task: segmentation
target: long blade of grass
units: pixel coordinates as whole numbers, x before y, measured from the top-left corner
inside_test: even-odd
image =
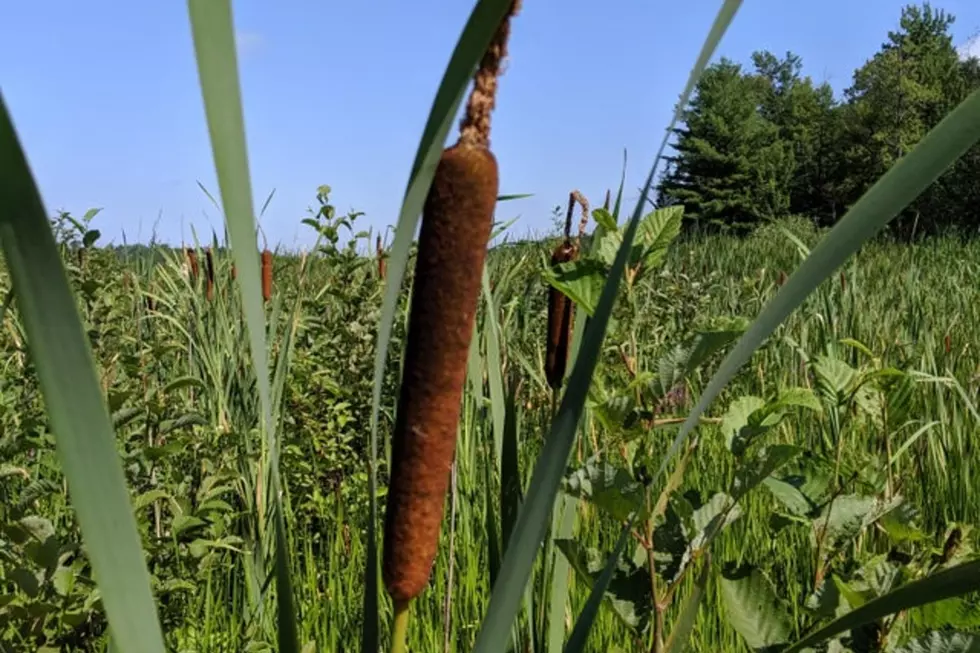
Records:
[[[980,561],[974,561],[948,568],[924,578],[906,584],[893,591],[881,596],[842,616],[785,649],[782,653],[795,653],[819,644],[839,634],[865,624],[904,610],[973,592],[980,588]]]
[[[505,414],[504,395],[502,375],[502,363],[500,351],[500,332],[498,315],[490,287],[489,273],[485,265],[482,275],[482,291],[486,308],[486,325],[487,373],[490,398],[495,450],[498,462],[502,460],[505,422]],[[505,539],[508,534],[504,531]]]
[[[91,349],[34,179],[5,104],[0,95],[0,229],[0,237],[27,340],[71,498],[106,613],[112,637],[119,650],[136,653],[163,653],[164,645],[148,574],[108,411],[101,392]]]
[[[278,601],[278,630],[279,650],[284,653],[299,650],[289,568],[283,548],[286,541],[282,511],[278,459],[265,336],[265,318],[261,297],[260,274],[256,243],[256,226],[249,171],[231,5],[229,0],[187,0],[201,88],[220,193],[233,255],[238,271],[238,278],[249,338],[249,345],[262,411],[262,428],[267,440],[268,469],[259,471],[270,478],[266,495],[276,542],[276,586]]]
[[[645,206],[658,164],[674,127],[696,83],[740,5],[741,0],[727,0],[721,8],[689,77],[685,88],[647,177],[602,292],[593,318],[589,322],[559,409],[533,473],[511,542],[503,560],[497,583],[492,592],[487,614],[478,633],[475,649],[476,653],[488,653],[500,650],[505,646],[506,634],[517,613],[521,594],[530,574],[539,547],[546,533],[550,515],[560,483],[565,471],[592,378],[628,256]],[[615,566],[619,552],[610,559],[606,567]]]
[[[882,229],[950,166],[980,139],[980,89],[965,99],[924,137],[908,154],[896,162],[858,201],[820,242],[765,307],[720,366],[684,423],[661,464],[653,482],[660,477],[710,404],[761,344],[813,291],[868,240]]]
[[[473,72],[489,45],[493,35],[511,6],[511,0],[480,0],[474,8],[460,36],[439,86],[416,153],[399,216],[389,259],[388,274],[379,322],[377,344],[375,354],[370,436],[369,471],[369,494],[370,518],[368,530],[368,558],[365,575],[365,593],[362,650],[366,653],[376,653],[378,648],[378,563],[376,530],[377,526],[377,434],[383,377],[393,322],[411,245],[423,205],[449,131]]]

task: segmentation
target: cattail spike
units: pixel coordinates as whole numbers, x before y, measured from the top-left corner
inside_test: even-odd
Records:
[[[498,162],[489,149],[490,114],[494,106],[497,82],[509,32],[510,15],[502,21],[477,71],[457,143],[442,153],[423,210],[396,422],[392,437],[391,476],[386,502],[382,570],[385,587],[395,604],[404,608],[426,587],[437,552],[445,502],[454,457],[468,353],[480,296],[482,272],[499,188]],[[513,2],[511,16],[520,2]]]
[[[265,302],[270,301],[272,296],[273,282],[273,257],[271,251],[267,248],[262,251],[261,258],[262,295]]]
[[[214,291],[214,263],[213,254],[211,248],[207,248],[205,251],[206,275],[206,296],[209,301],[213,299]]]
[[[186,256],[189,267],[190,280],[192,284],[196,283],[199,273],[199,268],[197,254],[193,248],[188,247],[186,250]]]

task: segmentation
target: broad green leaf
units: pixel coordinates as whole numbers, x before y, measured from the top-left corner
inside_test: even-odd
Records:
[[[640,631],[645,627],[652,613],[649,572],[643,567],[637,567],[631,563],[619,561],[605,591],[604,597],[620,619],[633,630]],[[591,587],[598,581],[604,569],[607,558],[596,550],[585,547],[574,539],[555,540],[555,544],[569,562],[574,571]]]
[[[720,590],[727,620],[752,649],[759,650],[783,644],[789,641],[791,633],[791,621],[786,607],[777,597],[772,583],[761,570],[753,567],[724,569],[720,582]]]
[[[927,577],[908,583],[885,595],[870,601],[807,636],[785,649],[782,653],[796,653],[815,646],[839,634],[898,612],[976,591],[980,584],[980,561],[974,561],[945,569]]]
[[[626,521],[634,514],[642,513],[644,509],[645,489],[643,485],[635,480],[628,471],[607,462],[597,462],[590,461],[583,467],[569,474],[563,485],[564,492],[577,498],[589,501],[619,521]]]
[[[909,622],[917,629],[922,630],[963,630],[976,631],[980,626],[980,605],[977,601],[975,596],[950,598],[912,609],[908,613]]]
[[[107,406],[101,392],[92,354],[38,190],[2,96],[0,98],[0,240],[27,339],[27,344],[43,397],[50,425],[94,576],[98,579],[108,622],[116,642],[128,653],[163,653],[164,645],[141,544],[116,446]]]
[[[683,205],[676,205],[657,209],[645,217],[640,225],[634,247],[634,258],[631,262],[632,266],[642,262],[644,270],[648,271],[661,263],[666,254],[668,247],[679,235],[682,223],[684,210]]]
[[[793,445],[779,444],[761,448],[743,459],[740,466],[736,471],[731,493],[734,500],[738,501],[777,470],[801,453],[801,448]]]
[[[604,231],[598,238],[596,254],[598,260],[597,263],[602,263],[598,267],[604,271],[613,264],[616,255],[622,245],[623,239],[623,232],[618,230],[613,231]]]
[[[752,424],[752,416],[765,406],[765,401],[757,396],[747,395],[739,398],[732,402],[722,419],[720,427],[728,450],[737,456],[742,454],[752,440],[768,428],[758,425]]]
[[[678,384],[715,354],[736,340],[745,330],[733,327],[737,326],[733,324],[727,329],[700,332],[688,340],[674,348],[657,362],[658,377],[649,387],[655,399],[662,398],[672,391]]]
[[[980,638],[974,634],[959,632],[941,632],[933,631],[914,639],[902,646],[894,649],[894,653],[980,653]]]
[[[542,272],[542,276],[548,284],[562,292],[585,311],[590,316],[594,316],[606,279],[605,268],[593,259],[586,258],[559,264],[554,268],[547,268]]]
[[[615,231],[618,227],[616,219],[607,209],[601,207],[593,210],[591,215],[598,225],[608,232]]]

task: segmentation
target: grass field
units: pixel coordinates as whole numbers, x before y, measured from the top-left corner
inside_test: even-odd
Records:
[[[907,245],[882,241],[867,245],[839,276],[823,284],[753,357],[702,420],[696,448],[680,458],[679,485],[658,518],[651,551],[659,574],[652,586],[641,529],[636,532],[637,555],[622,561],[593,627],[587,651],[643,651],[681,615],[683,602],[700,583],[699,565],[710,565],[689,651],[751,650],[735,611],[741,579],[771,582],[786,623],[768,626],[800,635],[817,619],[938,567],[973,554],[970,524],[980,519],[980,492],[969,465],[980,423],[975,404],[980,376],[980,244],[950,237]],[[271,454],[254,428],[260,413],[238,295],[231,285],[231,261],[215,248],[211,297],[203,246],[196,278],[183,252],[166,249],[118,251],[93,247],[62,249],[111,411],[168,643],[173,651],[274,651],[277,625],[267,569],[261,468]],[[663,392],[650,394],[683,344],[700,333],[738,333],[739,319],[752,320],[802,258],[799,248],[820,236],[798,221],[765,227],[748,237],[708,236],[675,240],[662,263],[622,294],[614,313],[559,507],[513,637],[520,650],[544,650],[556,631],[566,636],[589,595],[588,573],[597,573],[617,540],[623,510],[649,477],[733,337]],[[266,304],[276,419],[280,426],[283,497],[301,643],[316,651],[353,650],[360,644],[368,511],[366,462],[374,344],[383,286],[371,236],[356,250],[329,244],[309,254],[276,256],[272,299]],[[555,408],[544,374],[547,286],[541,275],[555,241],[504,244],[492,250],[470,366],[451,494],[431,585],[415,603],[409,651],[470,650],[487,605],[506,526],[512,524],[520,494],[506,479],[528,478]],[[15,302],[7,298],[0,344],[0,651],[99,650],[105,643],[105,621],[68,498]],[[848,635],[838,650],[880,650],[926,631],[980,627],[980,610],[971,599],[952,599]],[[381,447],[387,453],[404,336],[409,278],[398,313],[382,400]],[[790,461],[724,511],[716,505],[738,494],[740,456],[781,450]],[[794,513],[788,487],[814,504]],[[839,579],[836,602],[826,600],[829,577]],[[729,563],[754,565],[752,577],[731,569]],[[679,553],[670,539],[685,534]],[[697,534],[714,541],[699,549]]]

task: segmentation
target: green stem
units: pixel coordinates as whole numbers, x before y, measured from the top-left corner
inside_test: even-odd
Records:
[[[407,629],[410,613],[410,602],[406,602],[400,603],[396,603],[394,607],[394,619],[392,639],[391,653],[407,653]]]

